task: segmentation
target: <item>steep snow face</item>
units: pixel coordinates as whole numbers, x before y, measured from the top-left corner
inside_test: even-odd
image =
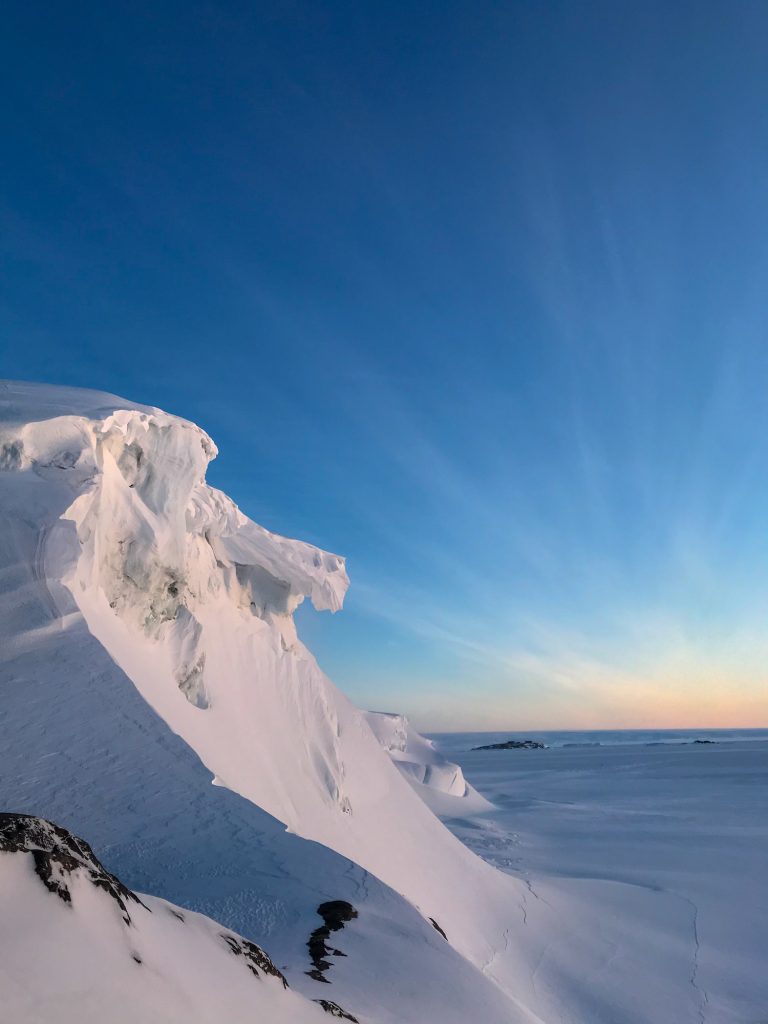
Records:
[[[53,1021],[62,1024],[107,1020],[120,1024],[154,1021],[176,1024],[225,1020],[234,1024],[265,1020],[281,1024],[319,1024],[328,1018],[322,1006],[288,989],[285,979],[262,949],[205,917],[150,896],[134,894],[102,867],[87,844],[57,825],[31,816],[0,814],[0,982],[4,1019],[16,1021]]]
[[[204,471],[217,450],[206,433],[187,421],[106,395],[9,383],[0,393],[0,450],[4,451],[3,507],[33,527],[27,540],[34,575],[44,581],[60,620],[82,613],[89,629],[164,721],[190,744],[220,784],[244,796],[298,833],[335,849],[395,888],[447,931],[454,947],[505,985],[503,958],[496,956],[511,915],[519,916],[523,886],[485,866],[448,832],[423,803],[404,779],[372,733],[368,720],[327,679],[296,635],[291,612],[307,596],[318,609],[338,610],[348,583],[343,560],[304,543],[275,536],[247,519],[226,496],[205,484]]]
[[[341,560],[253,525],[202,477],[214,445],[198,427],[155,410],[89,391],[0,384],[0,805],[71,823],[134,890],[151,890],[217,918],[272,951],[295,992],[336,1001],[369,1024],[571,1021],[578,1024],[660,1019],[697,1024],[714,1005],[699,985],[708,953],[700,942],[698,910],[687,900],[616,881],[616,900],[595,911],[593,880],[530,878],[514,845],[539,840],[500,832],[492,819],[465,818],[452,824],[516,878],[489,868],[451,836],[423,802],[439,797],[468,813],[460,777],[399,716],[366,717],[333,687],[295,635],[290,611],[303,596],[331,610],[339,606],[347,582]],[[35,877],[33,852],[0,855],[0,986],[5,1014],[22,1023],[119,1020],[123,992],[131,1020],[176,1021],[177,996],[186,992],[185,1020],[240,1020],[236,986],[266,983],[214,970],[213,959],[230,954],[202,924],[179,939],[179,921],[140,895],[151,916],[123,898],[131,923],[85,868],[67,881],[72,906]],[[312,975],[311,942],[327,922],[319,909],[341,900],[358,913],[329,941],[331,965],[320,982]],[[157,968],[137,994],[133,973],[147,964]],[[255,1017],[280,1022],[283,1004],[276,1005]],[[142,965],[126,954],[146,935]],[[83,989],[93,993],[92,1014],[83,1005]],[[223,972],[244,966],[233,954]],[[517,817],[517,797],[506,804]]]
[[[318,609],[339,610],[348,582],[342,559],[306,544],[274,535],[248,520],[226,496],[203,483],[207,463],[217,454],[214,444],[201,429],[166,414],[120,410],[92,427],[92,448],[85,461],[94,463],[99,482],[77,498],[66,515],[76,523],[80,554],[73,579],[82,593],[99,587],[119,617],[169,649],[173,677],[185,698],[198,708],[208,707],[202,623],[195,610],[217,603],[217,598],[274,628],[286,650],[295,647],[297,639],[291,613],[308,596]],[[47,436],[44,424],[28,434]]]
[[[259,682],[278,676],[282,655],[287,667],[303,658],[291,614],[307,596],[318,609],[339,610],[348,582],[342,559],[301,542],[278,537],[248,520],[227,497],[204,483],[205,469],[217,450],[208,436],[195,425],[159,411],[138,407],[118,408],[97,420],[78,413],[84,403],[109,408],[108,395],[99,402],[73,391],[57,408],[72,408],[72,414],[22,422],[35,411],[38,388],[14,385],[0,446],[7,469],[69,491],[74,500],[48,528],[43,553],[46,575],[64,580],[95,633],[132,677],[146,698],[211,760],[211,768],[240,789],[239,770],[248,765],[274,785],[260,788],[262,804],[298,830],[300,823],[290,817],[290,792],[269,750],[254,750],[254,721],[245,722],[232,737],[224,734],[242,712],[240,687],[250,685],[252,703]],[[321,703],[300,770],[309,800],[347,808],[333,712],[314,678],[307,679],[308,704]],[[282,719],[272,720],[277,735],[295,730],[294,707],[284,705]],[[242,681],[244,662],[250,662],[252,683]],[[191,713],[191,708],[214,712],[203,720]],[[14,424],[14,410],[23,421]]]
[[[210,786],[210,775],[192,749],[162,721],[76,615],[35,626],[9,639],[5,632],[9,605],[23,606],[28,623],[45,617],[45,589],[27,576],[11,590],[0,589],[0,807],[12,807],[66,823],[90,841],[108,868],[135,891],[149,892],[214,919],[267,949],[292,986],[310,999],[328,999],[367,1024],[419,1024],[436,1018],[445,1024],[464,1024],[475,1016],[489,1024],[531,1019],[526,1014],[512,1014],[510,1000],[485,976],[458,953],[412,905],[347,858],[286,831],[282,824],[227,788]],[[322,922],[317,909],[329,899],[350,901],[359,915],[342,933],[333,933],[331,964],[322,983],[307,975],[313,965],[307,940]],[[53,994],[46,1013],[30,1010],[14,1017],[14,1024],[61,1024]],[[109,1014],[79,1015],[77,1024],[103,1024]],[[49,925],[41,918],[29,923],[30,934]],[[0,905],[0,943],[12,939],[1,929],[4,911]],[[12,894],[0,881],[0,904]],[[6,580],[11,569],[3,562],[0,579]]]
[[[442,817],[461,817],[492,809],[492,805],[465,780],[461,767],[445,758],[436,748],[433,742],[413,729],[405,715],[379,712],[365,712],[366,719],[372,731],[394,764],[416,792],[434,813]]]
[[[155,708],[192,743],[223,784],[247,794],[298,832],[307,829],[307,812],[330,806],[348,813],[337,716],[326,681],[298,640],[292,614],[307,596],[318,610],[339,610],[348,584],[343,559],[307,544],[274,535],[247,519],[228,497],[204,483],[205,468],[217,451],[204,431],[167,414],[119,410],[91,428],[95,475],[62,517],[76,525],[76,558],[65,580],[93,630]],[[49,541],[53,553],[71,544],[71,534],[62,530]],[[298,728],[302,743],[293,741]]]

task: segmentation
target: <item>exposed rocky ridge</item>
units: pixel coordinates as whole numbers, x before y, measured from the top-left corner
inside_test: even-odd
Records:
[[[332,1016],[353,1022],[353,1024],[359,1024],[358,1019],[345,1011],[335,1002],[323,999],[317,999],[313,1001],[317,1003],[324,1009],[324,1011]]]
[[[222,938],[236,956],[243,956],[250,971],[258,978],[260,969],[265,973],[278,978],[282,981],[284,988],[289,988],[288,983],[284,975],[275,965],[269,956],[256,944],[248,940],[230,933],[222,933]]]
[[[32,856],[35,872],[49,892],[53,893],[68,905],[72,905],[72,895],[68,880],[77,872],[81,872],[94,886],[107,892],[115,901],[120,909],[123,921],[128,927],[133,923],[127,905],[133,903],[152,913],[151,909],[116,877],[104,868],[88,843],[57,824],[34,816],[9,812],[0,812],[0,852],[28,854]],[[220,936],[235,956],[242,956],[248,969],[258,978],[260,971],[281,980],[284,988],[288,988],[287,980],[263,949],[249,940],[228,932],[223,932]],[[185,923],[185,915],[171,906],[170,911],[180,922]],[[142,959],[133,951],[133,959],[141,965]]]
[[[19,813],[1,812],[0,817],[0,851],[7,853],[27,853],[32,855],[35,872],[47,889],[70,905],[73,899],[67,881],[75,871],[82,871],[93,885],[106,891],[116,902],[127,925],[132,924],[128,906],[130,902],[146,907],[139,898],[118,879],[104,868],[86,841],[75,836],[62,827],[44,819]]]
[[[284,976],[263,949],[208,917],[153,896],[134,893],[102,866],[88,843],[51,821],[30,814],[2,813],[0,817],[0,978],[1,1020],[41,1024],[132,1024],[162,1021],[166,1024],[207,1024],[221,1020],[231,1024],[251,1024],[255,1019],[277,1024],[317,1024],[323,1012],[354,1021],[337,1003],[321,1006],[307,995],[290,988]]]

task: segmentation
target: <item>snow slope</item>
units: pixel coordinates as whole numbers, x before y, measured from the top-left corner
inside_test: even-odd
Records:
[[[7,383],[0,393],[0,579],[0,685],[3,709],[0,791],[3,806],[46,816],[86,836],[103,859],[131,885],[205,912],[275,951],[294,987],[327,986],[308,977],[307,943],[323,899],[349,899],[361,912],[341,944],[348,956],[334,963],[331,982],[340,1002],[369,1021],[418,1021],[431,1011],[459,1024],[480,1007],[488,1021],[534,1020],[495,984],[488,966],[505,926],[489,917],[498,880],[510,914],[520,914],[515,885],[479,861],[445,830],[396,771],[363,717],[331,684],[296,637],[289,611],[306,595],[320,606],[337,607],[347,580],[340,560],[301,543],[276,538],[247,521],[227,498],[206,486],[201,476],[214,447],[203,432],[181,420],[101,394]],[[329,850],[297,838],[319,839]]]
[[[278,1024],[319,1024],[327,1018],[322,1007],[291,991],[265,952],[207,918],[148,895],[135,895],[104,869],[85,842],[43,819],[0,814],[0,949],[0,983],[4,1020],[55,1020],[61,1024],[80,1024],[85,1019],[109,1020],[113,1024],[207,1022],[219,1019],[236,1024],[262,1019]]]
[[[331,612],[341,606],[347,583],[343,560],[304,543],[275,536],[248,520],[226,496],[205,484],[205,470],[216,449],[203,430],[183,420],[109,395],[7,382],[0,391],[0,808],[42,815],[87,838],[102,861],[130,886],[207,915],[268,949],[296,992],[314,997],[328,994],[363,1023],[382,1024],[551,1021],[561,1017],[576,1024],[630,1024],[658,1020],[658,1007],[679,1024],[701,1021],[703,994],[690,984],[692,935],[673,929],[662,950],[655,945],[663,915],[647,899],[608,919],[597,919],[588,902],[498,870],[481,860],[445,828],[427,804],[454,818],[458,807],[471,829],[476,808],[456,770],[399,720],[372,717],[357,709],[333,686],[297,637],[291,614],[304,598]],[[327,968],[316,978],[308,946],[322,902],[347,901],[357,913],[334,938]]]
[[[462,898],[467,871],[492,877],[428,812],[376,741],[367,720],[329,681],[297,637],[291,613],[306,596],[320,609],[339,609],[348,582],[342,559],[300,542],[274,536],[248,520],[226,496],[204,483],[205,468],[217,450],[206,434],[194,425],[160,411],[137,408],[108,397],[67,393],[46,420],[35,420],[40,388],[16,385],[5,393],[4,460],[13,465],[12,490],[47,501],[43,534],[36,542],[36,572],[46,578],[57,607],[66,614],[81,612],[90,631],[168,725],[188,742],[222,785],[242,795],[285,823],[291,831],[318,841],[354,860],[421,907],[426,915],[444,919],[457,936],[456,945],[477,962],[493,953],[484,927],[476,927],[478,897]],[[107,416],[92,415],[106,406],[115,406]],[[387,839],[398,832],[396,846]]]
[[[403,714],[365,711],[365,717],[372,731],[397,768],[415,791],[434,813],[441,817],[461,817],[492,810],[493,805],[467,782],[460,766],[446,759],[437,749],[433,741],[416,732]]]

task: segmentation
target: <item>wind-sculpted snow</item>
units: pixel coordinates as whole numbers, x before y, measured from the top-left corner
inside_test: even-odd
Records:
[[[460,766],[446,759],[436,748],[434,743],[414,730],[404,715],[379,712],[365,712],[366,720],[381,745],[388,753],[394,764],[416,792],[435,813],[442,817],[462,817],[491,809],[492,805],[467,782]]]
[[[480,968],[490,960],[505,919],[519,912],[517,884],[484,865],[441,825],[391,763],[361,713],[333,686],[297,637],[291,613],[304,596],[320,608],[339,608],[348,582],[342,560],[303,543],[276,537],[250,521],[202,476],[215,447],[205,433],[188,422],[105,395],[9,383],[0,389],[0,444],[7,455],[0,478],[0,569],[0,666],[6,729],[0,767],[0,795],[19,809],[65,819],[77,808],[76,824],[104,848],[125,850],[122,876],[214,914],[257,942],[267,938],[297,985],[326,990],[316,995],[370,1021],[419,1021],[434,1010],[444,1021],[461,1023],[478,1007],[488,1021],[533,1020],[516,1002],[518,965],[506,978]],[[361,909],[353,939],[360,949],[333,969],[332,990],[308,977],[307,943],[317,905],[338,898]],[[284,825],[267,832],[227,820],[227,788]],[[255,867],[268,882],[220,905],[220,872],[243,880]],[[194,887],[182,886],[162,852],[182,828],[201,836],[172,855],[184,877],[199,862]],[[150,710],[199,757],[216,781],[190,765],[147,716]],[[168,792],[151,826],[124,813]],[[336,851],[330,865],[321,860],[318,848],[285,836],[284,828]],[[146,702],[147,714],[127,701],[127,679]],[[411,976],[406,1005],[394,981]],[[30,776],[27,761],[36,756],[42,736],[44,753]],[[447,944],[429,920],[438,919],[452,939]],[[144,859],[151,849],[154,869],[145,875]],[[134,849],[132,829],[144,837]]]
[[[464,776],[400,718],[367,717],[334,688],[297,636],[292,614],[305,597],[318,609],[339,610],[348,582],[343,559],[301,542],[276,536],[247,519],[231,500],[204,481],[215,447],[205,432],[184,420],[104,394],[8,383],[0,389],[0,795],[6,807],[64,822],[88,838],[101,861],[133,890],[151,891],[211,916],[271,953],[295,992],[324,1001],[310,1012],[348,1015],[368,1024],[462,1024],[475,1019],[494,1024],[555,1021],[567,1005],[574,1024],[655,1019],[648,1010],[659,992],[671,1021],[698,1022],[702,994],[690,984],[688,941],[669,940],[662,959],[633,935],[642,906],[610,923],[612,945],[631,951],[631,969],[604,948],[598,923],[579,904],[525,878],[498,871],[469,851],[432,813],[467,816],[466,830],[481,828]],[[316,981],[308,943],[318,927],[317,907],[341,901],[357,910],[353,925],[334,935],[332,966]],[[31,976],[22,959],[4,959],[11,931],[2,933],[0,965],[17,991],[26,991]],[[46,929],[66,946],[71,933],[51,928],[48,905],[43,916],[33,913],[24,950]],[[639,975],[648,981],[631,996],[639,1008],[634,1018],[623,1016],[628,983]],[[61,914],[68,908],[36,881],[23,900],[49,899]],[[19,1023],[67,1020],[28,1006]],[[210,1007],[192,1020],[239,1020],[237,1014]],[[223,954],[253,984],[242,956],[222,944]],[[21,902],[8,917],[14,928],[25,920]],[[90,1022],[108,1017],[80,1012],[71,1018]],[[55,981],[66,994],[71,988],[59,972]],[[181,925],[170,913],[164,927]]]
[[[291,613],[306,596],[319,609],[340,609],[348,582],[343,559],[302,542],[280,538],[248,520],[227,496],[205,484],[205,470],[217,449],[204,431],[182,419],[105,396],[66,394],[70,414],[40,420],[34,413],[39,387],[11,384],[5,398],[12,409],[3,416],[3,445],[22,452],[18,466],[7,474],[28,490],[35,486],[51,499],[37,558],[60,608],[80,610],[90,629],[162,718],[193,747],[221,784],[244,795],[302,835],[325,843],[378,875],[421,907],[425,915],[446,921],[460,948],[482,963],[490,941],[477,917],[477,896],[460,900],[449,893],[466,888],[467,872],[484,874],[485,868],[439,824],[396,770],[372,734],[367,719],[336,690],[298,639]],[[427,772],[436,779],[447,772],[434,756]],[[101,418],[90,418],[87,409],[111,407]],[[15,424],[13,407],[27,406]]]
[[[76,575],[80,589],[102,588],[114,612],[141,629],[150,638],[166,641],[174,648],[177,684],[192,702],[205,707],[204,662],[200,624],[193,610],[225,593],[233,604],[278,625],[287,646],[296,642],[291,615],[306,596],[320,609],[339,610],[348,583],[343,560],[304,543],[279,537],[250,522],[225,495],[204,484],[205,470],[218,451],[208,436],[196,426],[156,410],[120,409],[101,421],[86,421],[74,416],[69,424],[45,422],[26,425],[16,442],[23,455],[19,468],[76,470],[87,475],[87,485],[63,516],[76,522],[79,546]],[[60,433],[70,433],[64,451],[60,451]]]
[[[177,708],[179,695],[197,709],[207,709],[214,700],[237,716],[236,667],[222,664],[231,641],[227,631],[247,637],[238,654],[253,655],[254,677],[258,672],[258,655],[263,655],[262,677],[276,674],[279,653],[299,650],[291,613],[306,596],[319,609],[339,610],[348,583],[343,560],[304,543],[276,536],[248,520],[227,497],[204,482],[206,468],[217,449],[206,433],[184,420],[114,399],[114,406],[126,405],[97,420],[77,413],[82,405],[109,408],[108,395],[95,403],[90,393],[68,395],[72,415],[13,424],[14,405],[6,414],[1,445],[8,464],[31,483],[44,480],[72,496],[57,521],[49,524],[42,556],[50,572],[64,580],[94,629],[120,664],[131,663],[132,652],[156,664],[151,693],[140,665],[130,674],[146,697],[185,732],[185,710]],[[308,751],[312,780],[322,791],[320,797],[346,809],[342,768],[334,742],[336,723],[329,708]],[[225,748],[225,724],[221,718],[208,726],[188,718],[192,731]],[[20,418],[33,412],[38,392],[49,390],[20,385],[12,387],[11,397],[22,406]],[[220,774],[238,781],[230,766],[235,757],[211,765]],[[221,611],[229,612],[230,622],[218,629]]]

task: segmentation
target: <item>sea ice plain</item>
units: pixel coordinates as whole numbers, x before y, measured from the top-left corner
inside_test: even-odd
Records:
[[[447,820],[454,833],[488,862],[526,881],[540,897],[577,906],[595,922],[595,942],[604,944],[606,973],[631,951],[611,939],[611,920],[624,917],[631,920],[636,904],[642,908],[638,923],[644,941],[663,950],[674,932],[690,939],[690,985],[701,993],[702,1020],[752,1022],[766,1018],[768,996],[768,731],[684,732],[557,734],[545,750],[500,752],[493,757],[469,749],[480,740],[479,734],[436,736],[434,741],[447,757],[456,761],[495,810],[481,818]],[[535,975],[543,986],[551,969],[557,975],[558,944],[568,944],[567,933],[546,951]],[[661,1001],[654,1020],[671,1020]],[[638,1019],[629,1004],[620,1020]]]

